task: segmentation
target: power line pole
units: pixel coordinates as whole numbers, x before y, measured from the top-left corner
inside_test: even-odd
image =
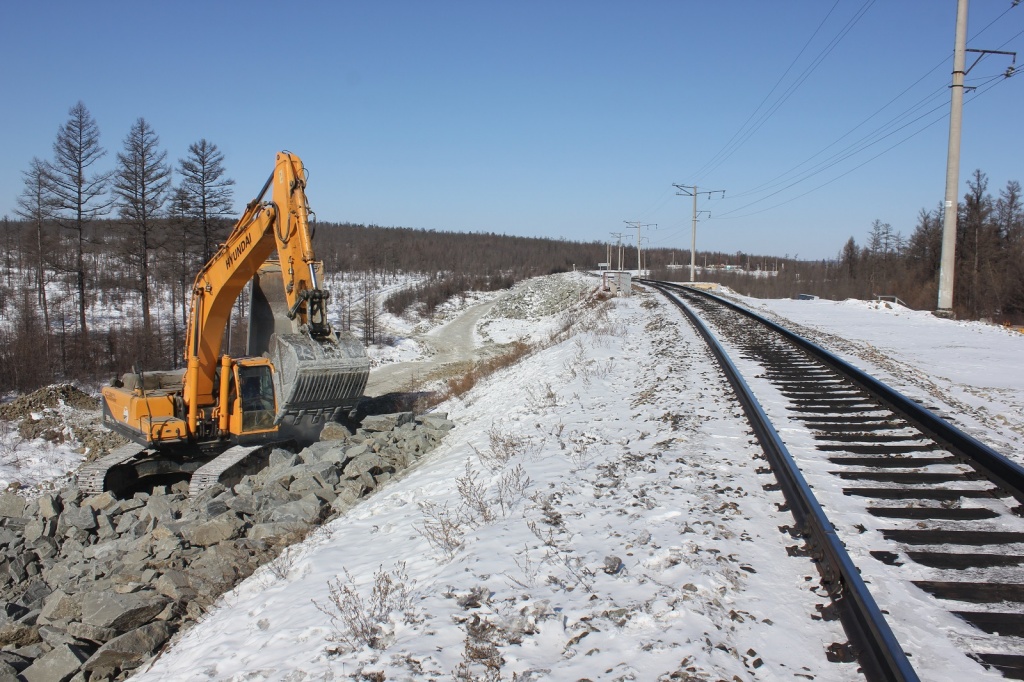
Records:
[[[616,233],[614,232],[610,234],[617,239],[618,262],[618,266],[617,270],[622,271],[622,245],[621,240],[625,233]]]
[[[964,78],[986,53],[1012,56],[1012,63],[1003,76],[1009,77],[1014,74],[1016,53],[996,50],[966,49],[968,11],[968,0],[958,0],[951,91],[950,125],[947,160],[945,195],[943,207],[943,225],[937,309],[934,314],[943,317],[953,317],[953,303],[958,202],[958,189],[964,86]],[[966,52],[979,53],[978,57],[970,67],[966,67]],[[1015,0],[1013,7],[1020,1]]]
[[[695,282],[695,258],[696,226],[699,213],[697,209],[697,198],[699,194],[704,194],[711,198],[712,194],[721,193],[723,198],[726,190],[708,190],[698,191],[698,186],[686,186],[674,183],[672,184],[678,190],[676,195],[693,196],[693,202],[692,226],[691,237],[691,254],[690,277],[691,282]],[[710,218],[710,212],[704,211],[700,211],[707,213]]]
[[[966,45],[968,0],[958,0],[955,35],[954,64],[952,76],[950,122],[944,207],[944,216],[942,240],[937,315],[952,317],[957,215],[957,201],[961,136],[964,81],[966,61]]]
[[[656,227],[658,224],[643,224],[638,221],[623,221],[632,229],[637,229],[637,241],[638,263],[638,277],[642,277],[641,239],[641,227]]]

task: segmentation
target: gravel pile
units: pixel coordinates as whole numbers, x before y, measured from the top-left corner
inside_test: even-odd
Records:
[[[559,313],[572,305],[589,296],[595,285],[594,281],[576,273],[561,273],[555,275],[533,278],[519,283],[509,292],[498,299],[487,316],[491,318],[527,319],[537,319]]]
[[[0,404],[0,419],[10,421],[21,419],[35,413],[42,413],[49,409],[65,406],[79,410],[94,411],[99,408],[99,400],[69,384],[59,384],[48,386],[37,390],[32,393],[19,397],[8,403]]]

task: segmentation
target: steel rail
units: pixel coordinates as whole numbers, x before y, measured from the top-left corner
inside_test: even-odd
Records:
[[[767,457],[797,524],[818,563],[823,583],[833,600],[865,676],[869,680],[915,682],[919,679],[852,560],[781,438],[758,401],[722,346],[701,319],[684,303],[669,293],[669,287],[659,282],[645,280],[641,282],[657,289],[681,309],[710,348],[735,392]]]
[[[826,349],[733,302],[706,292],[665,282],[669,288],[680,289],[706,297],[755,320],[783,336],[853,382],[951,451],[965,463],[979,471],[1006,493],[1024,504],[1024,468],[884,383],[844,361]]]

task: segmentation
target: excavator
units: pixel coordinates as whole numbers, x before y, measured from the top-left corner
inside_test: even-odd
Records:
[[[116,496],[139,487],[141,481],[190,479],[190,495],[219,482],[230,485],[265,465],[272,447],[290,444],[300,446],[316,441],[325,422],[340,419],[355,409],[366,387],[370,362],[362,345],[353,335],[332,329],[327,316],[328,292],[320,287],[324,265],[314,255],[304,166],[298,156],[286,151],[277,154],[274,171],[257,197],[251,201],[226,240],[194,279],[182,370],[144,372],[134,369],[102,389],[102,423],[132,442],[79,469],[79,486],[87,495],[110,491]],[[232,357],[220,352],[233,306],[246,285],[251,287],[247,357]],[[272,185],[270,201],[263,201]]]

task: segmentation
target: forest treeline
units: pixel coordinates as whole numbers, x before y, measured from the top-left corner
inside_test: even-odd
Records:
[[[27,391],[57,380],[103,381],[136,365],[143,369],[180,367],[192,281],[230,231],[234,218],[233,180],[227,176],[224,156],[213,143],[201,137],[172,166],[154,130],[142,117],[135,121],[107,168],[98,162],[108,154],[99,144],[99,127],[81,101],[58,130],[51,159],[33,158],[23,173],[24,185],[13,216],[2,217],[3,260],[0,275],[0,393]],[[464,291],[503,288],[528,277],[578,269],[591,269],[610,258],[610,245],[540,238],[323,222],[314,224],[314,246],[332,284],[357,277],[360,300],[336,298],[333,309],[340,328],[362,330],[364,342],[378,341],[376,294],[385,286],[403,281],[416,283],[393,292],[385,304],[390,313],[400,314],[412,308],[428,316],[443,301]],[[750,254],[699,253],[696,262],[721,267],[700,273],[699,279],[719,281],[742,293],[765,297],[790,297],[802,292],[829,298],[896,296],[914,308],[935,309],[943,212],[923,210],[909,237],[878,219],[867,229],[861,245],[852,236],[833,259],[809,261]],[[959,317],[1019,322],[1024,318],[1024,234],[1019,183],[1011,181],[993,198],[984,172],[975,171],[959,209],[954,306]],[[688,259],[688,252],[657,249],[643,252],[645,264],[655,278],[687,280],[688,268],[667,268]],[[239,333],[229,334],[231,353],[240,353],[244,330],[244,299],[238,303]],[[626,268],[636,269],[635,251],[627,250]]]
[[[791,297],[803,293],[831,299],[873,299],[878,296],[896,297],[913,309],[934,310],[937,304],[944,213],[941,204],[933,210],[921,209],[916,224],[908,235],[881,220],[874,220],[860,242],[851,236],[833,260],[801,261],[715,254],[710,262],[743,266],[745,271],[719,270],[707,277],[728,285],[740,293],[765,298]],[[954,313],[957,318],[1024,324],[1024,210],[1020,183],[1011,179],[995,196],[990,192],[988,176],[976,169],[967,181],[967,191],[958,207],[954,280]],[[654,274],[684,280],[678,271],[659,270]],[[748,272],[760,267],[770,272]]]

